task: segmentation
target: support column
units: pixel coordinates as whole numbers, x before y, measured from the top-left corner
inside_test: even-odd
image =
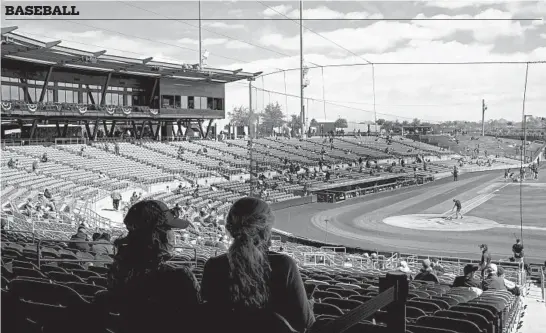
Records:
[[[68,127],[69,123],[67,119],[64,124],[63,132],[63,136],[61,137],[66,138],[68,135]]]
[[[114,137],[115,127],[117,122],[115,121],[117,120],[112,120],[111,125],[111,129],[110,127],[109,135],[107,136],[111,137]]]
[[[137,122],[136,121],[132,121],[132,126],[135,139],[140,139],[140,135],[139,132],[141,132],[141,130],[139,131],[137,124]]]
[[[48,86],[51,76],[53,70],[53,66],[50,66],[46,75],[43,86],[42,85],[42,90],[40,95],[39,102],[42,103],[47,93],[47,90]]]
[[[88,120],[84,120],[84,124],[86,129],[87,134],[87,138],[90,140],[93,140],[93,134],[91,130],[89,125],[89,121]],[[59,132],[60,134],[60,129]]]
[[[100,120],[96,119],[94,124],[93,135],[93,140],[96,140],[97,138],[99,125],[99,121]]]
[[[156,126],[156,132],[155,130],[154,140],[159,140],[160,135],[161,131],[161,130],[163,123],[162,121],[158,121],[157,125]]]
[[[57,133],[57,137],[60,137],[58,138],[62,137],[61,128],[60,130],[59,122],[57,119],[55,122]]]
[[[106,120],[103,119],[102,121],[104,130],[104,133],[106,137],[109,137],[109,131],[107,127],[107,123]]]
[[[34,137],[34,136],[37,125],[38,120],[36,119],[35,118],[32,122],[32,128],[31,126],[30,137],[28,138],[33,139]]]
[[[206,130],[205,138],[208,137],[212,128],[212,124],[214,123],[214,119],[211,119],[209,122],[209,123]]]
[[[151,93],[149,101],[149,105],[152,109],[153,107],[153,105],[152,105],[155,94],[159,81],[159,79],[155,79],[153,87]],[[158,107],[160,108],[161,106],[159,105]],[[160,100],[159,102],[161,102]]]
[[[105,105],[105,99],[107,91],[109,84],[109,82],[111,78],[112,73],[110,71],[107,76],[106,81],[102,88],[101,95],[101,99],[100,104],[101,106]]]
[[[204,133],[202,125],[203,121],[202,119],[198,119],[197,121],[198,125],[198,128],[200,135],[201,138],[204,139]]]

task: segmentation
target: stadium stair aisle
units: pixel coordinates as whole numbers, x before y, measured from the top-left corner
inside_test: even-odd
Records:
[[[522,318],[522,324],[517,333],[542,333],[546,332],[546,304],[543,300],[543,296],[540,287],[532,283],[529,287],[525,299],[526,307],[524,316]]]

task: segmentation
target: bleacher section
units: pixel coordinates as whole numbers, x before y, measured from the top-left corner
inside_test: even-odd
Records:
[[[97,313],[101,309],[93,307],[95,296],[107,288],[106,276],[112,257],[96,257],[91,253],[84,253],[68,249],[65,242],[42,241],[27,234],[5,231],[2,235],[2,294],[3,308],[25,310],[7,318],[2,314],[4,328],[14,324],[28,332],[44,330],[49,331],[59,323],[66,323],[67,316],[76,316],[84,305],[87,309],[86,314]],[[517,327],[523,309],[521,300],[508,292],[485,292],[478,296],[467,288],[450,288],[456,267],[446,267],[447,272],[442,276],[440,284],[418,281],[411,281],[406,308],[407,332],[418,333],[423,332],[496,333],[513,332]],[[367,257],[360,257],[360,266],[350,267],[332,264],[336,262],[345,262],[346,255],[308,246],[274,241],[273,248],[283,247],[285,252],[299,263],[301,274],[308,292],[314,300],[314,311],[317,318],[314,330],[379,295],[379,278],[395,268],[397,261],[390,258],[383,261]],[[219,254],[222,250],[201,244],[193,245],[185,243],[178,247],[174,261],[189,266],[200,282],[204,264],[209,257]],[[386,332],[387,312],[381,309],[349,331],[356,332]],[[333,259],[309,265],[304,262],[304,256],[311,253],[320,254]],[[40,312],[52,306],[62,306],[64,311],[48,311],[48,316],[39,316]],[[114,332],[111,322],[103,324]],[[36,302],[33,308],[27,307],[29,301]],[[41,292],[33,292],[39,286]]]
[[[16,323],[29,332],[55,331],[55,323],[82,304],[88,309],[92,308],[95,295],[106,288],[105,274],[113,258],[69,250],[66,243],[82,221],[88,225],[89,236],[94,232],[109,232],[115,238],[126,232],[123,228],[91,210],[89,203],[109,196],[113,190],[148,189],[143,197],[161,200],[172,206],[176,204],[187,205],[198,211],[203,207],[216,208],[219,214],[225,213],[234,201],[248,195],[251,186],[248,180],[250,147],[246,140],[157,142],[144,141],[118,142],[119,155],[113,142],[98,142],[91,145],[5,146],[2,152],[2,219],[5,229],[2,235],[2,307],[24,309],[24,316],[11,316],[11,324]],[[460,161],[451,158],[452,153],[433,146],[394,137],[389,144],[384,138],[334,138],[333,147],[321,138],[280,140],[265,138],[254,141],[252,153],[259,171],[267,176],[259,181],[268,189],[267,201],[273,203],[298,198],[306,186],[334,184],[357,180],[365,181],[381,175],[435,175],[447,173]],[[411,255],[382,254],[378,255],[337,253],[323,248],[273,240],[273,250],[281,250],[296,260],[307,288],[315,301],[314,309],[318,327],[377,296],[379,292],[379,278],[396,269],[400,260],[406,260],[414,275],[419,271],[421,258]],[[406,308],[407,332],[470,332],[491,333],[514,332],[522,312],[520,299],[504,292],[493,293],[487,292],[478,297],[469,291],[450,287],[454,277],[462,272],[462,262],[440,259],[445,271],[437,285],[412,281]],[[225,251],[217,243],[223,234],[221,228],[204,227],[198,230],[176,231],[177,252],[176,261],[190,266],[199,281],[202,276],[203,266],[207,259]],[[23,207],[29,197],[32,201],[47,188],[52,194],[56,203],[66,208],[60,216],[25,216]],[[38,294],[21,290],[31,290],[36,282],[41,282],[40,304],[62,306],[68,309],[61,315],[53,311],[47,319],[22,305],[26,301],[37,301]],[[349,331],[385,332],[386,312],[382,309]],[[301,165],[300,175],[317,172],[317,177],[302,181],[285,172],[291,162]],[[517,282],[522,282],[518,271],[506,267],[507,278]],[[31,165],[42,157],[47,152],[48,162],[39,162],[35,172]],[[370,167],[357,165],[359,157],[371,163]],[[331,179],[326,182],[322,173],[328,169],[331,173]],[[19,161],[14,168],[6,166],[9,159]],[[425,171],[423,163],[416,163],[418,157],[429,161]],[[403,158],[407,162],[403,168],[398,162]]]

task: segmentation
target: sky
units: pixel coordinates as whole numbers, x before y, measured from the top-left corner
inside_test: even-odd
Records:
[[[519,122],[522,116],[526,64],[446,65],[412,65],[391,63],[486,62],[511,62],[546,61],[546,1],[448,1],[304,1],[303,6],[303,61],[309,68],[309,84],[304,93],[308,119],[333,120],[342,117],[353,123],[373,121],[374,117],[401,121],[415,118],[435,122],[450,120],[481,121],[481,105],[484,98],[487,106],[486,118],[502,118]],[[253,107],[260,112],[269,102],[278,102],[287,115],[299,113],[300,105],[299,71],[300,47],[299,1],[201,1],[202,47],[210,53],[207,61],[208,67],[269,73],[253,82]],[[94,51],[107,50],[108,54],[192,64],[198,63],[199,5],[194,1],[94,1],[49,2],[39,1],[40,5],[77,5],[81,15],[73,20],[36,20],[6,20],[2,13],[2,27],[18,26],[16,33],[43,41],[62,40],[62,46]],[[529,65],[525,109],[526,114],[546,117],[546,63]],[[248,82],[243,81],[226,85],[226,109],[249,104]],[[24,2],[3,1],[3,5],[29,5]]]

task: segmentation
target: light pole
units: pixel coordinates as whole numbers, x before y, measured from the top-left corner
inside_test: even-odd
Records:
[[[199,27],[199,68],[202,69],[202,61],[203,56],[202,49],[202,39],[201,32],[202,34],[201,25],[201,1],[198,2]]]
[[[253,172],[253,140],[255,135],[254,120],[254,115],[252,105],[252,82],[255,81],[255,77],[248,78],[249,84],[249,120],[248,125],[249,147],[249,164],[250,182],[250,186],[249,197],[253,197],[255,189],[255,182]]]
[[[524,115],[523,122],[522,127],[523,125],[523,148],[522,146],[523,158],[525,164],[526,158],[526,126],[527,118],[530,117],[532,117],[532,115]]]

